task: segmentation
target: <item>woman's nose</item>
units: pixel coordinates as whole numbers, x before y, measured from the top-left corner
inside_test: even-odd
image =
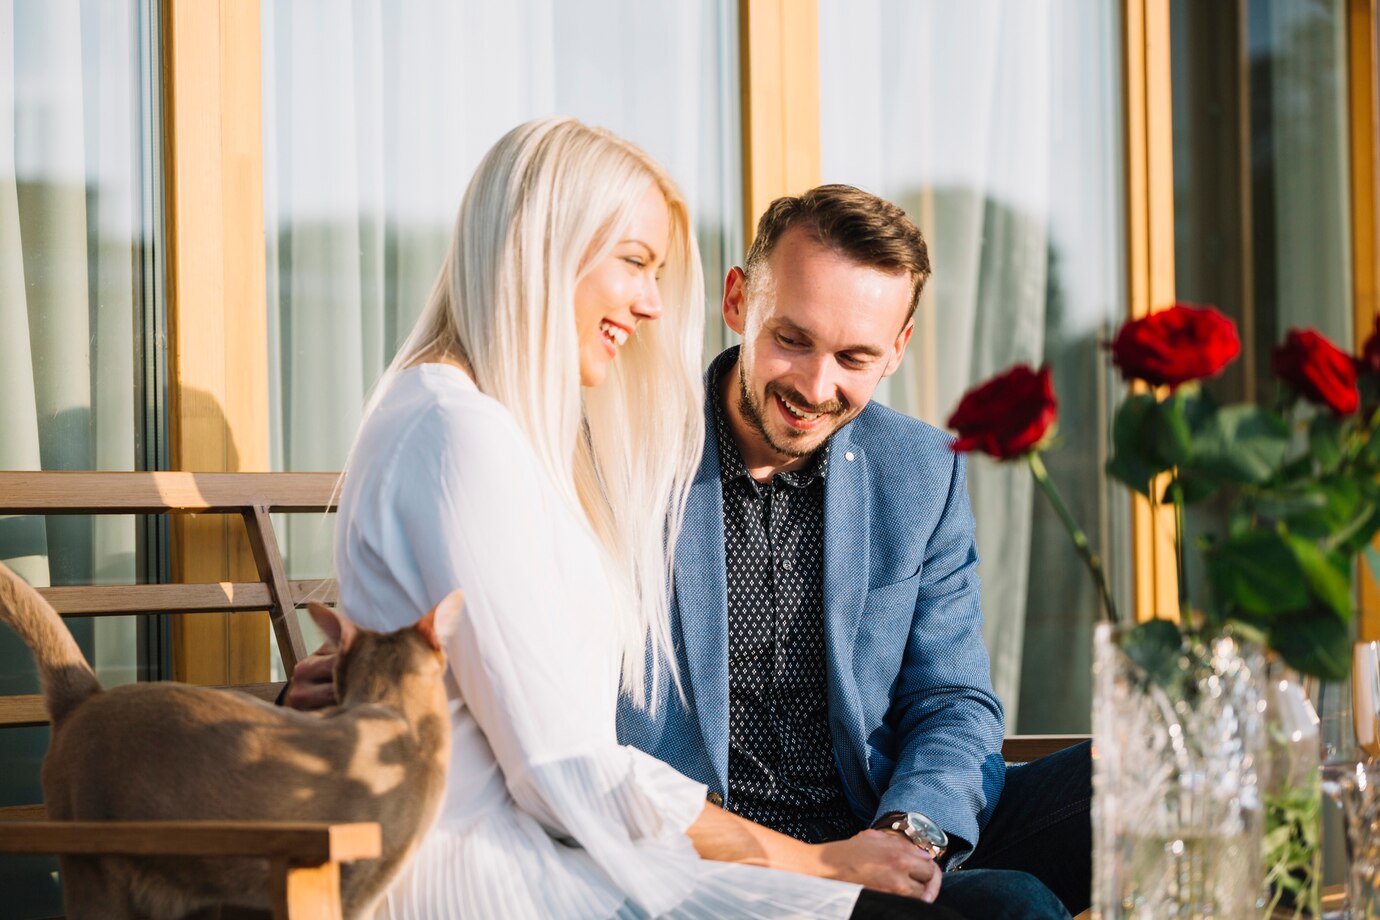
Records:
[[[633,304],[632,311],[639,319],[648,321],[659,319],[664,311],[660,295],[659,286],[654,280],[648,280],[645,284],[643,291]]]

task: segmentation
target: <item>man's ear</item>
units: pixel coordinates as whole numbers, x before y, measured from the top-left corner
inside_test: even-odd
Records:
[[[313,601],[308,603],[308,610],[313,620],[329,640],[343,653],[353,642],[358,630],[351,622],[338,612],[320,603]]]
[[[884,377],[890,376],[898,370],[904,355],[905,351],[914,329],[914,320],[912,318],[907,320],[906,324],[898,335],[893,345],[893,353],[890,357],[882,375]]]
[[[414,627],[433,649],[439,652],[444,650],[446,642],[453,634],[460,612],[464,605],[464,595],[462,590],[456,590],[447,596],[418,621]]]
[[[725,322],[737,335],[742,335],[745,331],[747,280],[742,268],[735,266],[729,272],[725,280],[722,311]]]

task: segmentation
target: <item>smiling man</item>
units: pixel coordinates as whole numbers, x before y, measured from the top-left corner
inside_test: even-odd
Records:
[[[707,371],[706,448],[675,555],[673,626],[685,698],[668,689],[654,708],[621,707],[619,735],[709,786],[711,802],[803,841],[837,843],[832,873],[887,891],[911,895],[939,884],[939,901],[973,918],[1062,917],[1087,905],[1090,880],[1090,762],[1086,745],[1010,771],[1002,760],[1003,709],[992,690],[982,635],[976,551],[963,462],[943,432],[870,402],[879,381],[898,370],[913,330],[912,316],[931,267],[919,229],[896,206],[849,186],[830,185],[774,202],[763,216],[744,268],[734,268],[726,279],[722,314],[743,344],[720,355]],[[901,870],[874,857],[879,832],[901,833],[936,858],[927,868]],[[721,858],[742,859],[750,841],[723,840]]]

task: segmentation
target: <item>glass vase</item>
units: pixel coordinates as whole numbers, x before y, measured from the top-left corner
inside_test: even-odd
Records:
[[[1263,906],[1263,809],[1258,776],[1264,752],[1264,658],[1259,649],[1230,635],[1190,642],[1156,657],[1153,673],[1131,658],[1123,648],[1124,633],[1104,624],[1095,633],[1094,678],[1094,792],[1092,808],[1094,843],[1093,916],[1107,920],[1118,918],[1244,918],[1256,916]]]
[[[1264,816],[1263,864],[1265,875],[1266,917],[1275,916],[1274,909],[1295,918],[1320,916],[1321,912],[1322,867],[1321,760],[1319,718],[1299,675],[1277,658],[1270,658],[1266,664],[1265,751],[1261,781]]]

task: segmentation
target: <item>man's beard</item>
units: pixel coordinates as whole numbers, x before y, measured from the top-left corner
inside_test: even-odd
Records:
[[[766,406],[758,403],[749,387],[744,364],[740,358],[738,365],[738,376],[740,388],[739,411],[752,429],[777,453],[794,458],[804,458],[814,453],[822,444],[843,422],[839,421],[820,438],[818,442],[806,447],[793,443],[781,441],[770,432],[765,423]],[[798,407],[808,407],[807,411],[847,421],[848,406],[845,400],[835,399],[816,407],[812,405],[795,391],[778,388],[775,384],[767,384],[764,396],[770,399],[774,393]],[[810,438],[820,433],[810,432],[799,435],[803,439]]]

